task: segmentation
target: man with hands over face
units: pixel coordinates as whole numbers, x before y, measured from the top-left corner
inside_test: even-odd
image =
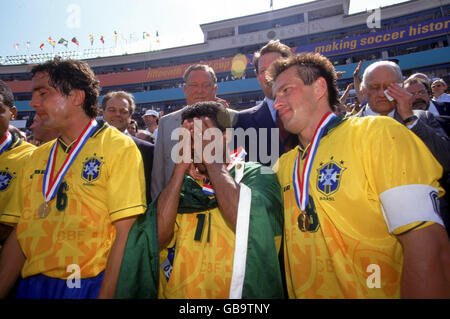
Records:
[[[175,166],[169,182],[147,212],[147,218],[157,220],[157,231],[149,229],[151,222],[145,228],[138,225],[131,230],[129,242],[124,256],[119,283],[119,298],[156,297],[155,285],[159,285],[158,298],[213,298],[283,298],[283,293],[278,257],[281,239],[282,215],[281,195],[279,185],[274,174],[261,174],[261,164],[244,162],[245,152],[242,147],[229,156],[226,145],[229,137],[224,131],[232,125],[226,108],[219,102],[199,102],[185,108],[182,113],[182,125],[179,129],[181,151],[174,160]],[[152,265],[148,270],[129,276],[132,269],[142,269],[149,258],[145,257],[135,262],[134,256],[150,256]],[[155,238],[160,247],[152,247],[144,238]],[[153,272],[153,277],[143,281],[141,276],[147,276],[148,272]],[[144,240],[148,250],[138,250]],[[154,253],[159,248],[159,259]],[[150,234],[146,236],[138,235],[143,233]],[[157,260],[157,269],[153,264]]]

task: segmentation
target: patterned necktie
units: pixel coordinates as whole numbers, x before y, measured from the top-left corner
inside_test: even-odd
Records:
[[[283,152],[287,152],[294,148],[298,143],[298,138],[296,135],[292,134],[285,129],[282,121],[277,112],[276,115],[276,124],[279,129],[280,143],[281,141]]]

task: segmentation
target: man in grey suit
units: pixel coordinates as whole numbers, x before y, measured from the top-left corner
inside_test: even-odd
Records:
[[[431,113],[427,111],[417,110],[413,110],[412,105],[414,96],[398,84],[402,84],[402,75],[400,67],[393,62],[387,61],[380,61],[372,64],[367,67],[364,73],[361,85],[361,89],[364,96],[368,102],[355,116],[359,117],[371,115],[381,115],[390,116],[408,128],[420,138],[427,146],[446,171],[450,171],[450,139]]]
[[[168,183],[175,167],[175,163],[171,156],[172,150],[178,143],[179,138],[177,134],[172,135],[175,130],[181,126],[181,114],[184,108],[166,115],[159,119],[158,134],[158,138],[156,143],[153,163],[151,187],[151,193],[152,199],[155,199]],[[195,64],[187,68],[183,77],[184,82],[183,87],[187,105],[191,105],[197,102],[220,100],[216,96],[217,88],[217,79],[214,70],[207,65]],[[237,112],[232,110],[228,111],[234,123]]]

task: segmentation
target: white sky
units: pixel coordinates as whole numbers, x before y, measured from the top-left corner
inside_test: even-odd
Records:
[[[0,56],[40,53],[62,52],[68,50],[80,50],[92,48],[109,48],[133,44],[136,50],[138,45],[147,49],[160,49],[203,42],[203,34],[199,26],[201,24],[268,11],[270,10],[270,0],[107,0],[0,0]],[[351,0],[349,13],[353,13],[401,2],[407,0]],[[273,10],[311,1],[273,0]],[[70,42],[67,49],[59,43],[54,49],[46,40],[50,36],[57,42],[61,37]],[[94,46],[89,43],[89,34],[94,34]],[[144,31],[150,34],[150,39],[142,40]],[[80,44],[78,48],[71,40],[74,36]],[[118,33],[117,44],[113,39],[114,30]],[[99,40],[101,33],[105,38],[104,46]],[[158,31],[160,44],[156,43],[156,31]],[[41,43],[45,44],[43,50],[38,49]],[[18,50],[13,47],[17,42]]]

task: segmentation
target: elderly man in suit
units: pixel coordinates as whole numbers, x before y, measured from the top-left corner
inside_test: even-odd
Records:
[[[158,137],[155,148],[155,155],[153,163],[151,189],[151,195],[154,200],[168,183],[175,167],[175,163],[172,157],[172,152],[176,152],[175,146],[177,145],[179,138],[175,130],[181,126],[181,114],[185,108],[166,115],[159,119],[158,133]],[[197,102],[220,100],[215,96],[218,88],[216,75],[213,69],[207,65],[195,64],[187,68],[183,77],[184,82],[183,87],[187,105],[191,105]],[[229,110],[233,124],[236,119],[237,111]]]
[[[445,171],[450,171],[450,140],[431,112],[420,110],[413,110],[412,103],[413,99],[413,95],[404,88],[397,84],[402,84],[402,73],[400,67],[395,63],[388,61],[380,61],[374,63],[367,67],[364,73],[361,85],[362,93],[368,102],[356,116],[359,117],[371,115],[382,115],[389,116],[395,119],[399,122],[405,125],[423,141],[443,167]]]
[[[260,162],[262,164],[268,166],[273,166],[277,160],[279,156],[294,147],[298,141],[296,136],[286,131],[283,126],[281,121],[278,117],[277,112],[273,107],[274,101],[271,84],[266,80],[266,71],[275,60],[288,57],[292,55],[291,49],[277,40],[271,40],[267,44],[254,54],[254,64],[258,79],[265,97],[263,101],[257,105],[249,109],[240,112],[238,119],[234,127],[235,131],[235,144],[244,146],[248,152],[247,160]],[[279,129],[279,139],[272,139],[272,131],[277,128]],[[255,135],[251,135],[248,129],[255,129]],[[266,146],[266,152],[263,152],[264,143]],[[263,130],[268,134],[262,135]]]

